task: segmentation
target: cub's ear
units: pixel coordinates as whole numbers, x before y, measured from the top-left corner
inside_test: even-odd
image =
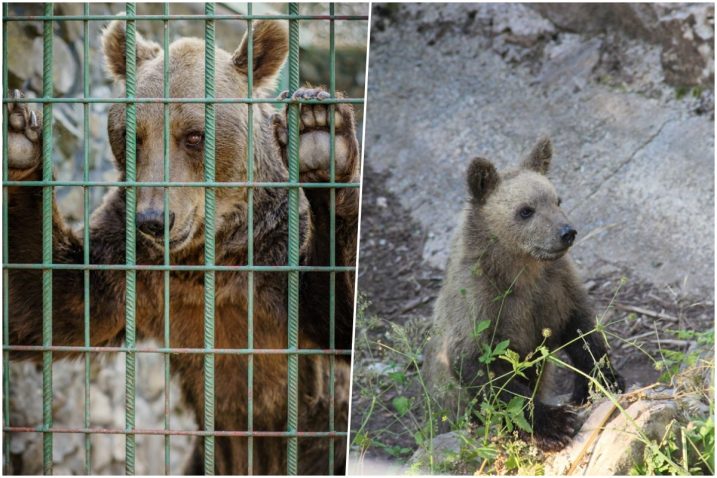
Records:
[[[467,182],[468,188],[474,200],[483,203],[487,197],[496,187],[499,184],[500,180],[497,170],[491,162],[483,158],[474,158],[467,169]]]
[[[124,80],[126,76],[126,39],[125,22],[122,20],[113,20],[105,29],[102,34],[102,46],[105,57],[105,62],[107,70],[116,80]],[[152,59],[158,56],[162,50],[159,44],[146,40],[137,32],[135,36],[136,52],[136,66],[139,67],[141,63]]]
[[[553,152],[552,143],[549,138],[546,137],[539,140],[537,144],[533,148],[529,154],[522,163],[522,167],[539,173],[544,175],[548,173]]]
[[[253,56],[252,60],[253,76],[253,82],[255,86],[265,86],[273,84],[277,75],[287,56],[289,46],[288,31],[285,22],[277,21],[255,21],[253,29]],[[249,66],[248,51],[248,35],[245,34],[238,49],[234,52],[232,60],[238,71],[243,75],[247,75]]]

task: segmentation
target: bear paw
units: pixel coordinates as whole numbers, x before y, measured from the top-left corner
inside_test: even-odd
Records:
[[[534,414],[534,438],[537,446],[544,451],[558,451],[564,448],[572,439],[578,431],[580,427],[579,417],[573,410],[567,407],[560,407],[536,403]]]
[[[42,143],[41,118],[39,114],[29,108],[27,103],[7,103],[8,113],[8,164],[11,180],[24,179],[28,170],[32,170],[41,163]],[[9,95],[16,99],[25,97],[19,90],[13,90]]]
[[[300,141],[299,153],[301,182],[317,182],[330,180],[330,136],[329,105],[318,103],[300,105],[300,123],[299,127]],[[355,134],[353,108],[351,104],[334,104],[334,127],[335,135],[334,152],[336,180],[340,182],[350,181],[357,172],[359,160],[358,143]],[[282,155],[287,161],[288,135],[287,120],[288,106],[284,111],[273,116],[273,122],[275,137],[282,150]],[[300,88],[291,96],[292,100],[315,100],[320,101],[330,98],[329,93],[320,88]],[[283,92],[279,98],[288,99],[288,92]]]

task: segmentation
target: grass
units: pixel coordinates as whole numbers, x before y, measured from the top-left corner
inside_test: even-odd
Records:
[[[543,475],[546,456],[528,440],[533,428],[528,418],[536,390],[531,397],[514,396],[507,403],[499,398],[500,390],[496,383],[507,377],[490,377],[481,399],[475,398],[468,403],[463,414],[455,418],[436,401],[426,385],[422,371],[423,351],[430,336],[425,319],[416,319],[401,325],[367,314],[368,300],[361,296],[357,317],[356,364],[354,368],[354,392],[366,406],[354,407],[354,414],[364,409],[359,427],[354,426],[352,449],[361,456],[376,450],[398,462],[407,463],[417,449],[417,453],[406,469],[406,473],[503,474]],[[705,385],[705,377],[714,375],[714,361],[705,358],[705,350],[714,350],[714,331],[700,332],[666,329],[659,337],[695,343],[696,347],[685,352],[668,349],[658,342],[658,353],[650,353],[635,341],[627,341],[628,346],[640,351],[656,369],[662,372],[660,380],[680,404],[693,404],[697,407],[680,406],[679,418],[672,421],[660,437],[648,436],[625,411],[624,401],[606,387],[600,377],[588,376],[593,401],[608,399],[624,417],[642,446],[642,456],[629,471],[634,474],[714,474],[714,388]],[[562,358],[561,349],[549,350],[543,342],[531,355],[522,358],[509,349],[511,344],[490,340],[480,360],[486,367],[496,359],[510,362],[512,376],[522,375],[528,367],[543,367],[548,363],[581,374]],[[610,303],[597,319],[596,327],[581,337],[598,332],[614,343],[626,340],[610,330],[613,323],[606,318],[624,282],[620,283]],[[484,334],[490,327],[490,321],[476,323],[474,334]],[[452,433],[441,437],[441,443],[433,440],[446,424]],[[510,292],[498,296],[497,300],[504,300]]]

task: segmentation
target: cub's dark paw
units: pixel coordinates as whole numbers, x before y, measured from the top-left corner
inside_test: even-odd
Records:
[[[29,108],[27,103],[8,103],[8,165],[11,172],[19,174],[23,171],[31,169],[40,164],[42,145],[41,122],[40,115]],[[18,90],[14,90],[9,93],[12,98],[20,99],[25,96]]]
[[[581,425],[578,416],[574,411],[567,407],[559,407],[536,403],[533,422],[534,438],[537,446],[544,451],[557,451],[563,449],[572,439],[578,431]]]

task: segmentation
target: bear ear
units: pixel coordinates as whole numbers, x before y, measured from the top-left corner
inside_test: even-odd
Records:
[[[552,143],[550,139],[546,137],[540,139],[522,163],[522,167],[539,173],[544,175],[548,173],[553,152]]]
[[[252,62],[254,86],[265,86],[273,83],[288,54],[288,31],[285,22],[275,21],[255,21],[253,31],[253,55]],[[248,51],[248,37],[246,33],[240,45],[234,53],[232,59],[235,66],[241,74],[247,75],[249,66]]]
[[[478,201],[478,203],[483,203],[489,194],[496,188],[500,181],[498,173],[496,169],[492,163],[486,159],[482,158],[474,158],[467,169],[467,182],[468,188],[474,200]]]
[[[126,76],[126,37],[125,24],[123,20],[113,20],[105,29],[102,34],[102,46],[105,57],[105,62],[107,70],[116,80],[123,80]],[[158,56],[162,50],[159,44],[146,40],[137,32],[135,36],[136,52],[136,65],[138,68],[141,63],[152,59]]]

